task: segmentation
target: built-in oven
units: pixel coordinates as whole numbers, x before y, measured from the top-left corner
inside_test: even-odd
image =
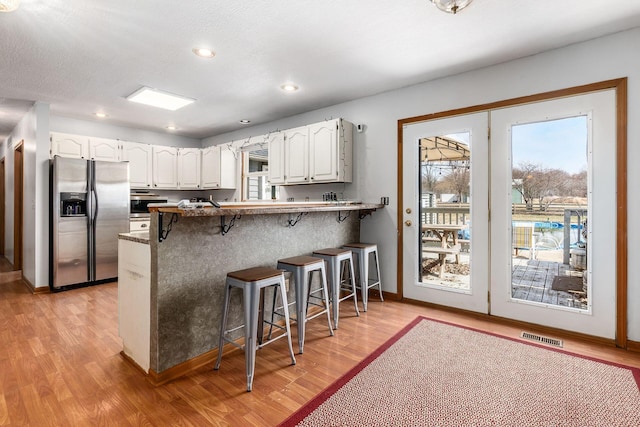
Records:
[[[132,193],[130,196],[130,218],[146,218],[150,216],[149,211],[148,205],[155,203],[167,203],[168,199],[164,197],[155,194],[145,193]]]

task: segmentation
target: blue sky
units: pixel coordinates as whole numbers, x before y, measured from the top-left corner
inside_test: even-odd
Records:
[[[512,130],[512,146],[513,166],[517,167],[521,162],[528,162],[540,164],[545,168],[560,169],[572,174],[577,173],[587,168],[587,116],[582,116],[514,126]]]
[[[513,140],[512,145],[513,166],[516,167],[523,162],[539,164],[544,168],[565,170],[571,175],[587,169],[587,116],[582,116],[573,117],[548,121],[518,125],[514,125],[512,134]],[[447,135],[469,144],[469,132]]]

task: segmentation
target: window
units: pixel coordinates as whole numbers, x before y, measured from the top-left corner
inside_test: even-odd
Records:
[[[278,196],[278,187],[269,185],[268,180],[268,150],[264,144],[255,144],[244,148],[243,156],[243,200],[269,200]]]

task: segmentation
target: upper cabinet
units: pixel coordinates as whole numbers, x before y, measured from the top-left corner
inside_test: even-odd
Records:
[[[122,142],[122,160],[129,162],[130,180],[130,187],[133,189],[149,189],[152,185],[152,146],[148,144],[137,143],[133,142]]]
[[[285,141],[285,175],[286,183],[290,184],[307,183],[309,179],[309,141],[308,126],[304,126],[297,128],[291,129],[284,131]]]
[[[51,145],[51,157],[58,155],[62,157],[82,159],[89,159],[89,138],[87,137],[75,135],[58,133],[51,133],[50,137]]]
[[[178,151],[178,187],[181,189],[199,189],[201,186],[201,154],[202,150],[198,148],[180,148]]]
[[[89,140],[89,158],[92,160],[117,162],[121,160],[122,152],[121,142],[117,140],[106,139],[102,138],[95,138],[91,137]]]
[[[153,187],[160,189],[176,189],[178,186],[178,171],[177,165],[178,149],[174,147],[164,146],[152,146],[153,160],[153,165],[152,169],[153,173]]]
[[[340,119],[336,119],[314,124],[309,126],[309,156],[310,164],[309,168],[310,180],[312,183],[323,182],[352,182],[352,150],[353,124]]]
[[[284,137],[269,142],[269,184],[295,184],[341,182],[352,182],[352,157],[353,125],[341,119],[335,119],[287,130],[280,133]]]
[[[236,189],[236,180],[237,152],[232,147],[225,145],[218,145],[205,148],[202,151],[202,162],[201,183],[203,189]]]
[[[268,144],[268,181],[270,185],[274,185],[285,184],[286,181],[285,176],[285,143],[284,132],[274,132],[264,138]]]

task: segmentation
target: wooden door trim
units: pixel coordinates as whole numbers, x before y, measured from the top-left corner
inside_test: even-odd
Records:
[[[0,256],[5,256],[5,208],[6,210],[5,201],[5,156],[0,161]]]
[[[13,261],[14,270],[22,270],[23,252],[23,198],[24,176],[24,139],[14,147],[14,263]]]
[[[618,229],[625,232],[616,233],[616,329],[615,343],[617,347],[628,348],[628,329],[627,325],[628,313],[628,265],[627,206],[628,202],[627,187],[627,77],[605,81],[494,102],[401,119],[397,122],[397,142],[398,146],[397,157],[398,166],[397,187],[398,201],[397,216],[398,232],[397,265],[397,294],[399,298],[403,299],[403,238],[404,230],[403,225],[403,130],[405,126],[415,123],[515,106],[612,89],[616,91],[616,168],[617,172],[616,183],[617,198],[616,209],[616,222]]]

